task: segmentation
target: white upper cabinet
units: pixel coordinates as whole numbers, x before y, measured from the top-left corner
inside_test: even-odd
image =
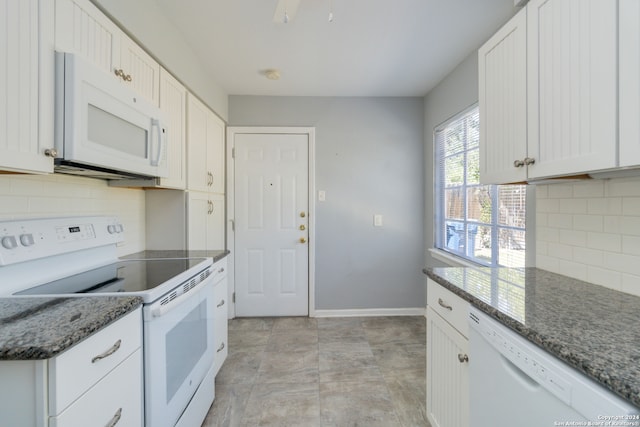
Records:
[[[187,92],[186,88],[169,73],[165,70],[161,68],[160,77],[160,108],[164,113],[168,121],[168,136],[169,146],[167,155],[169,171],[169,176],[166,178],[161,178],[160,183],[162,187],[181,189],[186,189],[186,104]]]
[[[530,0],[523,9],[479,50],[479,98],[481,129],[481,182],[486,183],[508,183],[552,177],[575,175],[618,167],[618,101],[617,97],[618,71],[617,53],[618,45],[617,2],[612,0]],[[629,24],[637,32],[637,13],[636,20]],[[637,70],[631,79],[637,85]]]
[[[527,74],[526,69],[526,7],[518,13],[479,49],[478,63],[479,69],[480,159],[480,178],[482,183],[489,184],[505,182],[518,182],[527,180],[525,161],[527,156],[526,81]]]
[[[53,135],[53,91],[54,87],[53,36],[54,21],[51,1],[27,0],[0,0],[0,8],[3,12],[0,17],[0,91],[0,170],[42,173],[53,172],[53,158],[45,155],[45,150],[54,146]]]
[[[640,165],[640,24],[640,2],[636,0],[620,0],[619,37],[619,52],[620,70],[619,93],[620,105],[619,116],[620,160],[620,166],[635,166]]]
[[[225,190],[224,177],[224,155],[225,123],[219,118],[205,105],[191,94],[188,98],[187,118],[188,128],[187,140],[188,160],[188,181],[187,185],[189,190],[209,192],[223,194]]]
[[[534,159],[536,163],[528,168],[528,177],[533,178],[566,175],[617,167],[617,2],[612,0],[532,0],[527,4],[528,62],[528,157]]]
[[[79,54],[101,68],[108,72],[124,84],[130,85],[136,93],[144,97],[155,105],[159,105],[159,90],[160,68],[159,64],[125,34],[106,16],[88,0],[56,0],[55,17],[56,21],[55,40],[56,50]]]

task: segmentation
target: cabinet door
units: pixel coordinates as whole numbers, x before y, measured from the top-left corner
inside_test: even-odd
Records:
[[[187,226],[188,230],[187,237],[187,246],[188,250],[207,250],[207,231],[209,219],[211,215],[211,201],[208,193],[190,191],[188,194],[187,215],[188,221]]]
[[[227,278],[225,273],[225,277],[216,284],[214,290],[214,300],[216,304],[214,335],[215,333],[214,340],[216,353],[214,361],[214,372],[217,374],[228,354],[228,343],[227,339],[228,335],[228,327],[227,323],[228,314]]]
[[[187,119],[187,124],[188,178],[187,183],[188,189],[199,191],[208,192],[212,184],[212,177],[208,171],[207,158],[207,126],[208,108],[192,95],[188,94]]]
[[[161,185],[168,188],[183,189],[186,187],[186,102],[187,92],[184,86],[165,70],[161,68],[160,73],[160,108],[164,113],[168,122],[168,153],[169,178],[161,178]]]
[[[115,77],[114,71],[119,68],[120,56],[120,40],[124,35],[119,28],[88,0],[55,0],[55,19],[56,23],[55,30],[55,40],[56,50],[78,54]]]
[[[34,0],[0,0],[0,7],[4,12],[0,17],[0,23],[3,29],[0,33],[0,109],[0,169],[22,172],[53,172],[53,160],[44,154],[44,149],[53,147],[53,86],[53,57],[52,46],[47,45],[47,31],[54,28],[50,10],[48,12],[49,2]]]
[[[221,119],[212,112],[207,115],[207,161],[208,169],[212,176],[212,184],[209,191],[220,194],[224,194],[225,188],[225,124]]]
[[[427,311],[427,387],[426,391],[427,397],[426,405],[428,418],[433,427],[469,427],[469,398],[468,365],[466,361],[461,362],[458,358],[468,355],[468,340],[464,337],[445,321],[434,311],[428,306]]]
[[[619,122],[620,166],[631,166],[640,165],[640,36],[640,2],[636,0],[620,0],[619,11],[619,41],[620,45],[619,56],[619,66],[620,78],[619,82],[620,116]]]
[[[524,162],[527,155],[526,74],[526,8],[524,8],[479,49],[479,104],[480,132],[480,181],[484,184],[495,184],[526,181],[526,167],[522,164],[515,166],[514,161]]]
[[[126,77],[123,81],[131,86],[135,92],[142,96],[155,105],[159,106],[159,92],[160,68],[159,64],[140,47],[127,36],[122,33],[120,47],[120,67],[123,71]]]
[[[616,143],[617,131],[617,2],[609,0],[532,0],[527,4],[528,60],[528,154],[536,163],[528,168],[528,177],[532,178],[579,173],[614,167],[617,163]]]
[[[224,195],[216,194],[210,194],[211,208],[211,214],[208,215],[207,234],[207,249],[212,250],[216,250],[225,249],[225,202]]]

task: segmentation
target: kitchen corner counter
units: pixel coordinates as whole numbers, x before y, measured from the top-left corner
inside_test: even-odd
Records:
[[[128,313],[134,310],[142,304],[142,297],[131,297],[84,296],[80,297],[14,297],[0,298],[0,360],[41,360],[53,357],[74,345]]]
[[[212,258],[214,263],[224,258],[231,253],[227,250],[146,250],[121,257],[121,259],[147,259],[170,258]]]
[[[620,292],[535,268],[426,268],[422,271],[430,278],[545,350],[640,408],[640,297]]]

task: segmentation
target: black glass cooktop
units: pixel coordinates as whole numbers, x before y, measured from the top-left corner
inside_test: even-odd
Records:
[[[203,262],[203,258],[186,258],[184,259],[166,259],[132,260],[121,261],[60,279],[18,292],[16,295],[51,295],[85,293],[143,292],[151,290],[170,281],[177,276]],[[192,274],[200,273],[197,268]]]

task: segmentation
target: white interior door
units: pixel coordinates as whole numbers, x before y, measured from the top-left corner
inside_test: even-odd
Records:
[[[235,134],[235,149],[235,268],[236,316],[242,317],[261,316],[300,316],[309,314],[309,184],[309,134]]]

